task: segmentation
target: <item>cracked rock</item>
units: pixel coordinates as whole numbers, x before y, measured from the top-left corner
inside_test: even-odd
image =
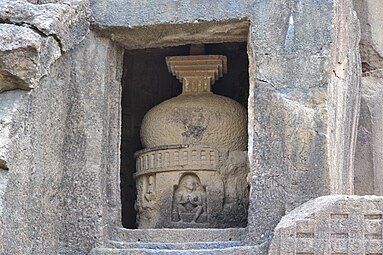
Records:
[[[59,58],[61,54],[59,45],[53,37],[46,37],[41,35],[29,28],[8,24],[0,24],[0,92],[19,88],[20,89],[30,89],[36,87],[41,78],[48,73],[48,69],[53,62]]]
[[[60,45],[62,51],[67,51],[84,39],[89,30],[88,11],[87,13],[88,1],[84,0],[84,1],[77,0],[73,1],[58,1],[58,3],[35,4],[18,0],[2,0],[0,3],[0,22],[18,25],[27,25],[45,35],[54,37]]]

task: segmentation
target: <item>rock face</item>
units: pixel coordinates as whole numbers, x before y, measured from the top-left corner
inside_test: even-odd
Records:
[[[383,63],[383,40],[382,36],[383,30],[383,19],[381,14],[381,10],[383,7],[383,3],[378,0],[354,0],[354,6],[361,24],[361,33],[360,50],[364,72],[371,71],[377,69],[382,69]]]
[[[120,209],[115,209],[116,216],[110,216],[113,212],[103,206],[103,197],[119,191],[118,183],[108,191],[96,183],[111,177],[106,168],[118,168],[118,144],[112,145],[102,138],[106,132],[110,138],[118,134],[118,129],[110,130],[110,127],[118,127],[119,115],[118,116],[119,75],[111,65],[116,61],[116,49],[105,40],[98,39],[94,35],[90,35],[76,49],[64,55],[52,65],[48,75],[41,80],[39,86],[29,92],[23,91],[9,91],[1,93],[0,153],[3,153],[3,145],[6,145],[6,170],[1,170],[0,193],[2,209],[1,220],[1,254],[86,254],[106,236],[101,225],[110,220],[119,221]],[[121,204],[113,204],[119,208]]]
[[[359,125],[357,154],[355,163],[356,167],[355,179],[356,183],[356,194],[365,195],[370,194],[383,195],[383,190],[382,186],[383,178],[383,165],[382,134],[383,114],[382,110],[383,86],[383,69],[366,72],[362,80],[362,104],[361,117]]]
[[[329,138],[328,149],[328,155],[330,164],[329,175],[329,181],[331,185],[331,194],[353,194],[354,190],[354,161],[356,137],[356,132],[359,115],[361,71],[361,62],[359,50],[360,30],[360,26],[356,14],[353,10],[353,4],[349,1],[335,1],[337,5],[334,14],[338,22],[333,34],[336,46],[333,50],[332,69],[332,73],[328,91],[329,101],[332,105],[328,107],[328,112],[329,118],[327,134]],[[344,137],[350,137],[346,140]]]
[[[359,197],[357,196],[325,196],[306,203],[292,211],[288,215],[284,216],[274,231],[274,236],[269,250],[269,254],[380,254],[383,250],[383,198],[374,196]]]
[[[30,89],[38,86],[40,79],[44,76],[48,74],[50,66],[61,56],[61,52],[67,51],[83,40],[89,29],[88,15],[86,10],[87,6],[87,1],[77,1],[54,4],[37,5],[22,1],[7,1],[0,1],[0,92],[15,89]]]
[[[62,51],[67,51],[74,47],[79,42],[83,40],[89,29],[88,13],[86,9],[88,5],[87,0],[63,1],[59,1],[62,3],[52,3],[40,5],[30,4],[24,1],[18,0],[4,0],[0,2],[0,21],[20,25],[25,25],[30,27],[47,36],[51,36],[55,38],[61,46]]]
[[[382,135],[381,128],[383,124],[382,102],[383,90],[383,39],[382,35],[383,31],[383,19],[380,11],[383,7],[383,2],[374,0],[365,0],[361,1],[353,1],[361,23],[361,38],[360,47],[363,69],[363,74],[361,86],[361,106],[355,164],[355,193],[361,195],[369,195],[374,194],[379,195],[383,195],[382,182],[383,178],[382,145],[381,139]]]
[[[18,115],[18,108],[21,101],[23,101],[26,95],[19,91],[13,91],[9,92],[0,94],[1,103],[0,114],[1,118],[0,125],[0,169],[4,170],[8,170],[8,162],[11,156],[11,151],[12,145],[15,141],[13,139],[13,130],[14,122],[17,121]]]
[[[117,147],[107,145],[97,146],[103,139],[101,133],[106,132],[112,137],[115,131],[107,131],[107,126],[118,126],[118,111],[108,110],[120,106],[105,98],[117,98],[119,73],[113,64],[116,59],[115,47],[110,46],[107,40],[100,40],[92,34],[79,46],[88,31],[89,23],[85,18],[86,1],[67,1],[59,4],[35,5],[22,1],[0,1],[0,91],[13,90],[0,93],[0,231],[1,237],[0,254],[86,254],[106,235],[98,224],[109,219],[109,214],[103,209],[101,194],[107,194],[103,187],[91,187],[100,178],[105,180],[101,173],[105,170],[99,156],[104,154],[110,164],[118,163]],[[102,107],[105,111],[101,114],[109,117],[100,119],[97,114]],[[98,132],[85,127],[96,126]],[[98,155],[92,161],[90,154]],[[111,192],[119,192],[118,188],[113,188]],[[100,125],[106,127],[100,132]],[[114,221],[119,217],[110,217]],[[81,91],[88,91],[85,96]],[[82,100],[89,101],[83,105]],[[89,102],[100,102],[95,104]]]
[[[38,33],[28,28],[9,24],[0,24],[0,78],[1,82],[0,87],[0,92],[17,88],[24,89],[30,89],[36,87],[42,77],[48,74],[49,68],[61,55],[59,44],[53,37],[43,37]]]

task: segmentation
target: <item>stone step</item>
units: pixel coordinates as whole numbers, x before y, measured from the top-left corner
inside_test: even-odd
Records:
[[[234,241],[239,241],[243,240],[247,232],[247,228],[237,228],[215,229],[191,229],[193,228],[185,229],[135,229],[115,228],[111,228],[110,231],[110,235],[114,241],[127,242],[134,242],[175,243],[198,242],[211,242]]]
[[[189,250],[212,249],[219,249],[226,248],[237,247],[241,245],[241,241],[233,241],[211,242],[194,242],[178,243],[144,242],[129,242],[109,241],[106,246],[109,248],[126,249],[147,249],[170,250]]]
[[[239,255],[258,255],[262,254],[260,249],[256,246],[237,246],[239,247],[234,247],[218,249],[189,250],[180,250],[148,249],[123,249],[103,248],[99,248],[93,249],[90,255],[234,255],[232,254]]]

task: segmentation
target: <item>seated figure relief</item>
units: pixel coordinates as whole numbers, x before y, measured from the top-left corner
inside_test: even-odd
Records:
[[[201,184],[199,178],[194,174],[187,174],[180,178],[179,184],[174,193],[173,204],[173,220],[181,223],[186,222],[194,223],[198,223],[206,221],[206,217],[201,217],[203,214],[206,215],[206,193],[204,188]]]

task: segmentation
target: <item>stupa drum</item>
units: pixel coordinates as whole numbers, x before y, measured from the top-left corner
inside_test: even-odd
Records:
[[[136,153],[137,169],[135,176],[137,183],[137,194],[136,209],[138,213],[138,228],[157,228],[166,227],[175,228],[198,227],[233,227],[246,225],[247,212],[248,190],[246,179],[248,171],[246,147],[247,147],[247,118],[245,109],[237,102],[229,98],[213,94],[210,89],[212,84],[227,72],[226,57],[215,55],[202,55],[198,56],[183,56],[167,57],[166,62],[170,72],[178,78],[183,84],[183,91],[181,95],[163,102],[150,110],[144,117],[141,128],[141,138],[144,149]]]

